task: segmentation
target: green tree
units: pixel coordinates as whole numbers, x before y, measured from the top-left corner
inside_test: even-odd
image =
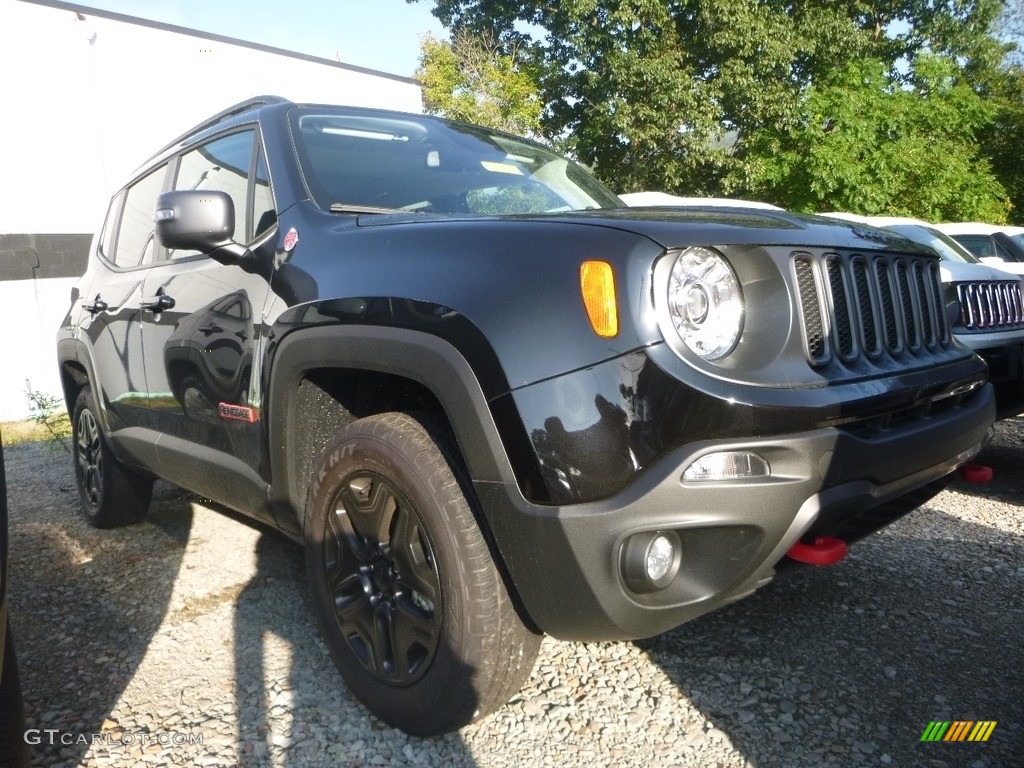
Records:
[[[1024,70],[1017,64],[1002,71],[1000,79],[994,86],[990,100],[995,110],[994,118],[980,133],[981,150],[990,163],[996,178],[1005,189],[1013,208],[1009,217],[1010,222],[1019,225],[1024,225]]]
[[[811,211],[844,210],[870,215],[911,215],[935,221],[966,219],[1003,222],[1009,212],[1005,193],[973,139],[976,132],[990,120],[995,107],[954,77],[955,65],[947,58],[919,53],[908,73],[915,88],[893,81],[881,61],[854,61],[808,88],[803,109],[805,120],[781,135],[766,130],[751,138],[753,186],[769,197],[785,197],[792,208]]]
[[[927,145],[970,163],[972,147],[998,112],[980,110],[958,87],[965,86],[984,100],[991,100],[1008,47],[991,32],[1004,4],[1001,0],[581,0],[435,0],[435,15],[453,29],[489,34],[502,46],[510,46],[535,63],[544,107],[542,131],[595,170],[596,174],[619,192],[647,188],[687,194],[763,194],[769,177],[774,202],[803,205],[802,190],[782,183],[783,178],[796,178],[797,152],[791,154],[794,171],[784,176],[773,164],[770,148],[813,138],[811,109],[831,92],[838,100],[836,77],[850,67],[872,62],[872,87],[861,85],[858,100],[873,94],[866,116],[843,123],[887,141],[887,121],[900,118],[901,152],[911,154],[913,125],[928,122],[908,104],[916,98],[921,110],[938,109],[942,118],[962,126]],[[943,99],[925,91],[923,53],[946,62]],[[878,183],[866,169],[857,177],[847,174],[847,185]],[[912,189],[920,167],[908,170],[906,180],[888,186]],[[919,215],[939,205],[929,201]],[[901,174],[900,166],[893,162],[890,173]],[[977,203],[971,210],[984,210],[989,203]],[[991,181],[991,171],[983,167],[981,175]],[[989,200],[1001,198],[997,187]]]
[[[545,109],[543,129],[618,191],[653,188],[700,193],[714,192],[734,159],[728,148],[738,129],[761,122],[787,119],[796,98],[809,58],[794,59],[803,27],[817,29],[841,52],[851,38],[852,26],[826,4],[814,21],[792,19],[781,6],[738,0],[687,0],[671,3],[660,0],[566,0],[556,3],[503,0],[441,0],[434,13],[453,29],[491,35],[504,45],[516,46],[536,64]]]
[[[504,54],[492,37],[458,30],[450,42],[437,40],[428,36],[422,42],[419,68],[416,74],[422,83],[426,111],[446,118],[465,121],[522,135],[539,136],[542,106],[536,80],[528,66],[517,57],[514,49]]]

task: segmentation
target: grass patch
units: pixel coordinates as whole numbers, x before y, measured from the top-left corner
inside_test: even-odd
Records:
[[[30,406],[30,418],[18,421],[0,422],[0,434],[5,445],[16,445],[25,443],[46,442],[60,445],[70,453],[69,439],[72,433],[70,418],[65,408],[63,400],[60,396],[42,392],[33,389],[30,382],[26,379],[26,391]]]
[[[30,405],[30,419],[48,433],[49,438],[42,438],[53,440],[61,446],[70,454],[69,440],[72,434],[71,424],[69,415],[65,408],[63,400],[59,395],[47,393],[33,389],[30,381],[26,379],[26,392]]]
[[[44,425],[33,420],[29,420],[9,422],[0,422],[0,432],[4,446],[9,446],[27,443],[51,441],[58,439]]]

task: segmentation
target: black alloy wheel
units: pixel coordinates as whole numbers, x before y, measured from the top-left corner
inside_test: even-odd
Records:
[[[76,479],[84,512],[91,525],[100,528],[114,528],[135,523],[143,519],[150,503],[154,479],[135,472],[123,464],[112,452],[97,416],[99,412],[91,388],[87,386],[78,394],[72,418],[72,449]]]
[[[323,543],[326,574],[334,601],[337,624],[350,649],[366,670],[382,682],[401,687],[419,681],[434,659],[440,634],[440,582],[432,546],[419,514],[410,501],[386,479],[372,472],[357,472],[342,481],[327,520],[327,531]]]
[[[99,428],[91,410],[81,409],[76,426],[76,457],[81,478],[82,493],[90,506],[98,506],[103,498],[103,448]]]

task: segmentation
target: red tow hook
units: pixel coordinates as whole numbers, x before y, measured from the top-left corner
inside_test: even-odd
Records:
[[[972,464],[967,464],[962,467],[961,472],[962,477],[965,482],[975,484],[979,484],[986,483],[992,480],[994,473],[992,468],[986,465]]]
[[[819,537],[809,544],[799,541],[792,546],[787,553],[788,557],[802,563],[821,566],[832,565],[844,559],[847,554],[847,545],[843,540],[832,537]]]

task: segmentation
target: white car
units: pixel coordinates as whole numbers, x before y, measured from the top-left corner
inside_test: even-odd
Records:
[[[932,225],[938,230],[952,237],[982,261],[1019,274],[1024,274],[1024,227],[1018,227],[988,224],[979,222],[959,222]]]
[[[997,406],[1002,418],[1024,412],[1024,295],[1021,276],[980,261],[954,239],[926,221],[903,217],[870,217],[838,212],[821,215],[880,228],[933,248],[941,257],[941,278],[948,291],[947,302],[955,300],[959,303],[960,313],[950,324],[956,339],[976,352],[989,364],[990,379],[997,387]]]
[[[772,210],[784,210],[776,206],[768,203],[731,198],[713,197],[683,197],[655,191],[645,191],[641,192],[620,194],[619,198],[630,207],[690,206],[703,207],[733,207],[752,208]]]

